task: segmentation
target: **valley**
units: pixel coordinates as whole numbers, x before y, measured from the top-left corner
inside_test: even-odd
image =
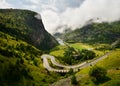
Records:
[[[42,55],[41,57],[43,60],[44,67],[49,71],[58,72],[62,73],[66,73],[69,72],[70,69],[73,69],[74,72],[78,71],[83,68],[87,68],[86,67],[95,65],[97,62],[102,60],[106,58],[107,56],[108,58],[108,56],[111,52],[107,53],[106,54],[102,56],[97,58],[97,59],[94,60],[94,59],[89,62],[90,61],[86,61],[80,64],[76,65],[72,65],[68,66],[60,64],[55,61],[55,57],[48,55]],[[50,66],[47,60],[49,57],[53,65],[63,68],[63,69],[55,69],[51,67]],[[65,68],[66,69],[64,69],[64,68]]]
[[[44,26],[41,18],[39,14],[35,12],[29,10],[13,9],[0,9],[0,86],[119,86],[120,82],[120,21],[111,22],[111,23],[106,22],[98,23],[91,23],[82,27],[77,28],[74,30],[67,31],[67,33],[63,32],[58,35],[53,34],[53,36],[46,30]]]

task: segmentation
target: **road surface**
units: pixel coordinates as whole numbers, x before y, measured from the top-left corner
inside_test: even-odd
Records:
[[[55,57],[47,54],[42,55],[41,57],[43,60],[43,65],[48,71],[59,72],[69,72],[69,71],[72,67],[73,71],[78,71],[80,69],[87,67],[91,65],[94,65],[99,61],[107,57],[111,52],[109,52],[104,55],[96,59],[94,59],[90,62],[84,62],[80,64],[76,65],[72,65],[68,66],[58,63],[55,59]],[[65,69],[58,69],[52,68],[49,64],[48,60],[49,58],[53,65],[54,64],[56,66],[64,68]]]

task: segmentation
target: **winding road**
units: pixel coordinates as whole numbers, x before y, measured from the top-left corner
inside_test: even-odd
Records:
[[[91,65],[94,65],[99,61],[107,57],[111,52],[109,52],[104,55],[96,59],[91,60],[93,61],[88,62],[84,62],[80,64],[76,65],[67,66],[59,63],[55,60],[55,57],[47,54],[42,55],[41,57],[43,60],[43,65],[48,71],[59,72],[64,73],[69,72],[69,71],[72,67],[73,71],[78,71],[80,69],[87,67]],[[65,69],[56,69],[50,66],[48,60],[49,58],[53,65],[54,64],[56,66],[64,68]]]

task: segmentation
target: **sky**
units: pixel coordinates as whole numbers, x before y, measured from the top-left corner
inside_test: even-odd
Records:
[[[81,27],[87,23],[89,23],[91,20],[95,22],[103,22],[103,21],[107,22],[111,22],[115,21],[120,20],[120,0],[0,0],[0,8],[13,8],[22,9],[26,9],[34,11],[38,13],[42,16],[42,20],[44,24],[45,28],[48,32],[52,33],[52,34],[56,32],[61,32],[65,30],[65,28],[71,28],[73,30],[77,28]]]

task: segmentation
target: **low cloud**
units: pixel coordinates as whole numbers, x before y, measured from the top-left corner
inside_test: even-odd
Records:
[[[48,10],[41,12],[42,16],[42,18],[45,28],[51,33],[53,33],[58,26],[61,25],[60,22],[61,21],[60,16],[59,14],[51,10]]]
[[[51,33],[54,33],[55,32],[57,27],[62,26],[68,26],[66,27],[74,29],[81,26],[82,26],[88,21],[91,19],[95,20],[96,21],[106,21],[110,22],[115,21],[120,19],[120,0],[85,0],[79,7],[75,8],[67,8],[64,12],[60,13],[56,13],[58,12],[48,10],[41,12],[45,26],[47,30]],[[60,27],[62,28],[57,31],[60,32],[64,30],[64,28]],[[97,20],[98,19],[100,20]]]
[[[99,22],[106,21],[110,22],[115,21],[120,19],[120,0],[0,0],[0,8],[14,8],[27,9],[35,11],[41,14],[43,22],[47,31],[49,31],[51,33],[58,32],[62,32],[65,28],[69,28],[74,29],[82,26],[87,23],[88,23],[89,20],[93,20]]]

